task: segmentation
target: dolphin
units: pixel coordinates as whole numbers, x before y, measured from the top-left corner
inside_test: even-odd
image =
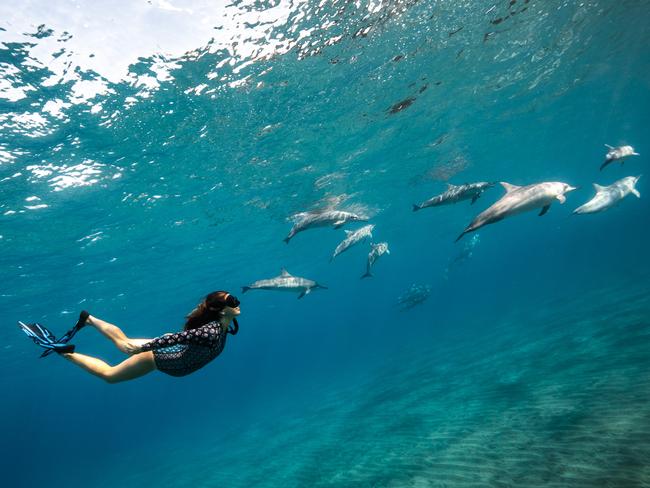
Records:
[[[500,182],[506,191],[505,195],[491,206],[477,216],[473,220],[459,236],[456,241],[460,240],[466,233],[472,232],[486,225],[497,222],[507,217],[538,208],[542,208],[540,216],[545,214],[549,209],[552,203],[556,200],[563,204],[566,200],[565,193],[575,190],[576,188],[562,182],[545,182],[523,186],[517,186],[504,182]]]
[[[628,145],[624,146],[615,147],[605,144],[608,149],[604,163],[600,167],[601,171],[608,165],[614,161],[620,160],[622,165],[624,163],[624,159],[630,156],[639,156],[640,154],[635,152],[633,147]]]
[[[289,243],[290,239],[298,233],[311,228],[328,226],[332,226],[336,229],[349,222],[356,221],[367,221],[367,219],[354,213],[345,211],[326,209],[299,213],[293,216],[295,223],[287,236],[284,240],[285,243]]]
[[[640,193],[636,190],[635,186],[641,176],[635,177],[630,176],[621,179],[608,186],[603,186],[593,183],[596,194],[593,198],[583,205],[575,209],[573,213],[578,214],[596,213],[606,210],[615,205],[629,194],[633,194],[640,199]]]
[[[345,230],[346,238],[336,247],[332,256],[329,261],[331,261],[337,256],[356,244],[364,240],[369,237],[372,238],[372,231],[375,227],[374,224],[370,224],[353,231]]]
[[[269,279],[265,279],[259,280],[247,286],[242,286],[242,293],[246,293],[248,290],[255,289],[272,290],[294,292],[300,292],[299,299],[310,293],[314,289],[327,289],[327,287],[319,284],[317,282],[304,278],[293,276],[283,268],[279,276]]]
[[[446,191],[429,199],[419,204],[413,204],[413,211],[415,212],[424,208],[456,203],[464,200],[471,199],[472,205],[479,198],[484,191],[493,186],[496,183],[482,182],[477,182],[460,185],[455,185],[448,183]]]
[[[401,310],[407,310],[425,302],[431,293],[432,289],[431,285],[421,284],[412,284],[410,288],[397,299],[397,304]]]
[[[379,257],[380,257],[384,254],[390,254],[387,242],[382,242],[377,244],[371,244],[371,250],[368,255],[367,262],[367,266],[366,273],[360,278],[372,277],[371,270],[372,267]]]

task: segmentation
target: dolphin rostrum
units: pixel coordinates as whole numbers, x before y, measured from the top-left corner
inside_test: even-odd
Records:
[[[549,209],[552,203],[556,200],[563,204],[566,200],[565,193],[575,190],[576,188],[562,182],[545,182],[523,186],[517,186],[504,182],[500,182],[506,191],[505,195],[491,206],[477,216],[473,220],[455,241],[459,240],[467,233],[472,232],[483,226],[497,222],[507,217],[538,208],[542,208],[540,216],[545,214]]]
[[[371,244],[371,250],[368,255],[367,262],[367,266],[366,273],[360,278],[372,277],[371,269],[375,262],[384,254],[390,254],[387,242],[382,242],[377,244]]]
[[[621,164],[624,164],[624,159],[630,156],[639,156],[640,154],[635,152],[633,147],[628,145],[623,146],[615,147],[605,144],[608,149],[604,163],[600,166],[600,170],[601,170],[614,161],[620,160]]]
[[[248,290],[255,289],[272,290],[294,292],[300,292],[298,298],[301,298],[310,293],[314,289],[327,289],[327,287],[319,284],[315,281],[304,278],[293,276],[283,268],[279,276],[269,279],[258,280],[248,286],[242,286],[242,293],[246,293]]]
[[[332,256],[330,260],[331,261],[337,256],[356,244],[368,238],[372,238],[372,231],[374,228],[374,224],[369,224],[358,229],[354,231],[345,230],[346,238],[336,247]]]
[[[621,179],[608,186],[602,186],[594,183],[594,187],[596,194],[593,198],[583,205],[574,210],[573,214],[583,214],[601,212],[615,205],[629,194],[633,194],[640,199],[640,193],[636,190],[635,186],[641,176],[635,177],[630,176]]]
[[[311,211],[299,213],[293,216],[295,223],[287,236],[284,240],[285,243],[289,243],[290,239],[298,233],[311,228],[328,226],[332,226],[336,229],[349,222],[356,221],[368,221],[363,217],[351,212],[327,209],[322,210]]]
[[[429,199],[419,204],[413,204],[413,211],[415,212],[424,208],[437,206],[456,203],[464,200],[471,199],[472,205],[480,197],[483,192],[494,185],[494,183],[484,182],[478,182],[460,185],[453,185],[448,182],[446,191]]]

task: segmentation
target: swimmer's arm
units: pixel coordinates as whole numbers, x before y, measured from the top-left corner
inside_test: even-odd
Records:
[[[176,345],[197,344],[209,345],[219,334],[219,329],[210,323],[198,328],[171,334],[165,334],[137,347],[137,352],[144,352],[168,347]]]

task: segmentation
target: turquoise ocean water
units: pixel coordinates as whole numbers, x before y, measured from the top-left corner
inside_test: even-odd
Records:
[[[0,459],[4,486],[314,487],[650,486],[650,340],[649,257],[650,2],[601,0],[405,1],[150,1],[130,2],[10,2],[0,5],[0,373],[2,444]],[[233,290],[243,300],[239,335],[230,338],[222,355],[202,370],[180,380],[156,372],[133,382],[109,385],[56,356],[38,360],[39,350],[16,328],[16,320],[40,321],[59,335],[73,324],[81,308],[118,325],[131,337],[150,337],[179,330],[186,315],[206,293],[218,289]],[[503,181],[521,185],[543,181],[562,181],[581,187],[541,218],[534,211],[480,229],[477,240],[453,241],[473,217],[504,194],[500,187],[491,188],[477,201],[413,212],[410,208],[456,182]],[[371,279],[361,280],[370,244],[361,244],[328,262],[344,231],[324,228],[306,231],[284,244],[294,213],[329,206],[363,213],[375,225],[374,242],[386,241],[391,251],[377,262]],[[592,183],[608,185],[623,177],[642,175],[634,195],[603,214],[573,216],[570,212],[593,196]],[[240,286],[279,274],[281,268],[328,286],[298,301],[294,295],[254,290],[241,296]],[[125,357],[90,327],[74,338],[77,350],[116,364]],[[631,144],[642,155],[599,171],[606,145]],[[429,298],[409,309],[397,303],[415,283],[429,289]]]

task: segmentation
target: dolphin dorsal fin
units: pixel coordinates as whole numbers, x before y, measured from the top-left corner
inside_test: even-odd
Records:
[[[450,190],[456,187],[457,186],[448,182],[446,183],[447,187],[447,190]]]
[[[500,182],[501,185],[506,191],[508,193],[515,190],[520,188],[520,186],[515,185],[505,182]]]
[[[344,230],[344,231],[348,237],[352,234],[354,233],[354,231],[346,230]]]
[[[287,277],[291,276],[289,272],[284,268],[282,268],[281,271],[281,276],[286,277]]]
[[[593,187],[596,192],[604,191],[605,187],[596,183],[593,183]]]

